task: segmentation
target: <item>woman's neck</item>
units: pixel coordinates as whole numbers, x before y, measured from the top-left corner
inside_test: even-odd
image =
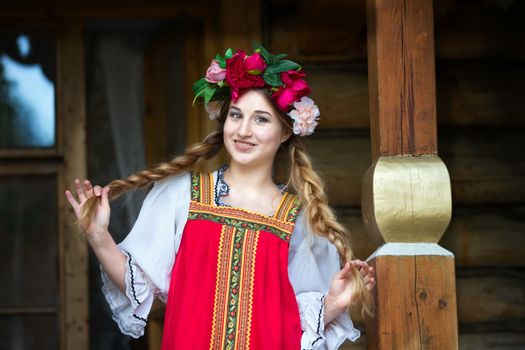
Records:
[[[228,184],[234,184],[237,188],[240,183],[244,189],[249,188],[253,190],[263,190],[272,187],[276,187],[272,179],[272,165],[253,167],[244,166],[235,162],[231,162],[227,170],[224,174],[225,180]]]

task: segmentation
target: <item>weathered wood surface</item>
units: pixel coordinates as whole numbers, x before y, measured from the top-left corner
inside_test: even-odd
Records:
[[[369,0],[367,6],[368,60],[372,156],[374,160],[381,156],[435,154],[437,150],[437,138],[435,82],[432,0],[423,0],[415,2]]]
[[[525,246],[525,206],[508,206],[503,208],[467,207],[455,208],[450,225],[439,244],[454,254],[456,267],[481,267],[485,266],[502,267],[524,267],[523,251]],[[365,230],[362,221],[360,207],[350,208],[340,207],[336,209],[338,220],[350,230],[350,243],[356,257],[360,259],[365,259],[372,254],[381,243],[372,239]]]
[[[60,258],[58,264],[61,278],[60,283],[61,289],[60,304],[62,308],[60,321],[61,325],[61,349],[87,349],[89,336],[88,319],[88,283],[87,276],[88,258],[87,243],[75,225],[71,225],[76,219],[74,214],[63,194],[66,186],[70,188],[75,178],[82,178],[86,176],[86,130],[84,68],[83,25],[80,21],[68,20],[61,26],[60,49],[61,64],[59,75],[61,81],[59,85],[62,91],[59,110],[64,127],[63,139],[64,165],[63,169],[59,174],[59,202],[61,226],[59,232],[60,241],[59,246]]]
[[[457,60],[496,59],[508,59],[512,60],[525,58],[525,45],[523,45],[525,36],[525,26],[523,26],[523,19],[525,15],[525,4],[521,1],[467,1],[443,0],[434,2],[436,42],[436,55],[437,59]]]
[[[312,91],[311,97],[319,107],[321,113],[320,118],[319,129],[368,129],[370,125],[369,112],[369,106],[366,65],[343,66],[339,65],[330,66],[330,68],[307,65],[304,68],[307,75],[307,79]]]
[[[458,316],[461,324],[466,326],[478,323],[517,322],[525,320],[525,275],[522,271],[509,269],[470,269],[466,270],[458,270],[457,275]]]
[[[459,340],[459,350],[510,350],[525,349],[525,333],[521,332],[505,332],[501,332],[479,333],[460,333]]]
[[[365,1],[358,0],[326,1],[318,0],[305,2],[274,0],[268,2],[268,13],[269,40],[272,49],[282,52],[286,52],[298,57],[302,61],[347,61],[366,60],[366,16]],[[525,46],[522,41],[525,36],[525,26],[522,25],[525,14],[525,6],[522,1],[485,1],[465,2],[453,0],[433,1],[435,29],[435,44],[436,58],[449,60],[506,59],[512,60],[525,58]]]
[[[469,131],[456,129],[442,132],[439,142],[439,154],[447,166],[451,175],[453,201],[454,205],[463,204],[483,205],[492,204],[521,203],[525,197],[525,177],[519,174],[525,174],[525,157],[523,157],[523,141],[525,137],[525,132],[518,130],[481,130]]]
[[[525,109],[525,86],[523,82],[525,78],[525,67],[520,64],[502,64],[498,62],[460,62],[436,61],[437,89],[437,105],[438,125],[447,127],[456,126],[499,126],[505,128],[517,126],[525,127],[525,119],[522,114]]]
[[[367,321],[367,329],[369,349],[457,349],[457,327],[454,266],[453,258],[440,256],[378,256],[371,260],[371,264],[375,267],[377,278],[376,299],[376,319]]]
[[[448,250],[453,252],[455,256],[456,266],[460,267],[479,266],[508,266],[525,267],[525,261],[523,257],[525,246],[525,206],[506,206],[504,207],[473,207],[467,208],[463,207],[454,209],[451,223],[439,244]]]
[[[525,69],[511,65],[504,65],[483,62],[471,63],[437,61],[436,66],[437,121],[440,127],[499,126],[504,128],[525,126],[523,115],[525,108],[525,84],[521,84],[525,79]],[[369,129],[370,119],[368,92],[368,79],[365,64],[319,66],[310,64],[304,67],[312,92],[312,97],[321,110],[319,129]]]
[[[521,203],[525,197],[525,177],[518,174],[525,174],[525,159],[522,155],[522,144],[525,137],[525,132],[509,130],[479,130],[460,131],[448,130],[440,134],[439,144],[440,154],[450,173],[453,199],[454,205],[492,205],[510,203]],[[370,164],[370,141],[366,132],[319,132],[305,141],[315,167],[319,172],[326,183],[330,204],[334,206],[360,206],[361,184],[363,175]],[[279,158],[276,169],[280,180],[285,176],[285,171],[289,166],[287,155]]]

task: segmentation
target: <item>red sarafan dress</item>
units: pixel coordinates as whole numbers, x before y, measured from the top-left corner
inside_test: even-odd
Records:
[[[172,271],[165,320],[162,345],[162,350],[205,349],[250,349],[295,350],[300,349],[302,331],[296,297],[288,276],[288,253],[291,236],[300,207],[296,195],[285,192],[274,215],[270,217],[233,207],[214,205],[215,189],[212,174],[195,172],[191,174],[191,200],[188,217],[181,243]]]

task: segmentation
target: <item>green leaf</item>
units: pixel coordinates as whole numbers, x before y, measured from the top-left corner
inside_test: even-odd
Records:
[[[227,50],[225,54],[225,59],[228,59],[232,57],[233,55],[232,49],[231,48],[227,49]]]
[[[274,60],[277,61],[281,60],[289,55],[285,54],[276,54],[278,55],[274,55]]]
[[[252,70],[248,70],[247,73],[253,75],[260,75],[262,72],[258,69],[254,69]]]
[[[291,70],[295,70],[301,67],[298,63],[288,60],[282,60],[270,66],[271,71],[275,73],[279,73]]]
[[[216,90],[217,89],[213,86],[209,85],[205,88],[204,93],[204,101],[206,105],[212,98]]]
[[[224,69],[226,68],[226,62],[224,58],[218,54],[215,56],[215,60],[218,61],[220,67]]]
[[[204,79],[206,78],[201,78],[193,84],[192,88],[193,92],[197,95],[207,84],[208,82]]]
[[[279,86],[283,85],[283,84],[278,73],[274,73],[270,72],[267,70],[265,70],[263,77],[266,83],[271,86]]]
[[[267,63],[272,63],[273,61],[273,55],[265,48],[260,44],[254,41],[252,45],[254,50],[255,51],[259,50],[260,53]]]

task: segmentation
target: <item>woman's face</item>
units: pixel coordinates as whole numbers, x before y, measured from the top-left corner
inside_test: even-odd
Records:
[[[232,162],[236,162],[242,165],[253,167],[273,163],[276,153],[281,143],[285,141],[290,135],[290,131],[285,128],[273,107],[267,100],[261,91],[254,90],[248,90],[241,95],[235,103],[231,101],[224,125],[224,143],[227,150],[231,157]]]

